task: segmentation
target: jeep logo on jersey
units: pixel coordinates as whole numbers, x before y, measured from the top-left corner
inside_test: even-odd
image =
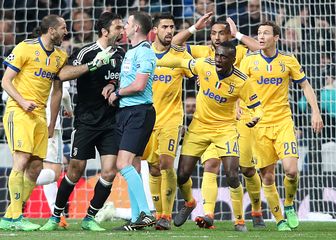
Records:
[[[168,83],[172,80],[172,76],[170,75],[154,75],[154,76],[153,80],[156,81],[165,82],[163,83]]]
[[[39,77],[41,76],[42,78],[46,78],[51,80],[55,79],[56,74],[54,73],[49,72],[45,71],[41,68],[40,67],[39,71],[34,73],[35,75],[35,76]]]
[[[223,97],[219,96],[221,95],[216,95],[215,93],[211,92],[209,88],[208,87],[207,91],[204,91],[203,89],[203,94],[211,99],[213,99],[217,102],[221,104],[221,103],[225,103],[227,100],[227,98]]]
[[[281,84],[283,81],[283,79],[281,78],[264,78],[262,75],[259,81],[256,82],[259,84],[273,84],[277,86]]]
[[[107,75],[104,76],[105,80],[116,80],[114,79],[118,80],[119,78],[120,73],[118,72],[113,72],[110,70],[109,69]]]

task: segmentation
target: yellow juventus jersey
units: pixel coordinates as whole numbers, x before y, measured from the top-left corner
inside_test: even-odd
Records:
[[[156,121],[154,129],[160,128],[167,124],[168,122],[177,126],[182,124],[183,118],[182,93],[182,81],[184,76],[191,78],[193,75],[190,70],[182,68],[178,68],[156,67],[154,74],[152,89],[153,89],[153,101],[154,107],[156,111]],[[173,45],[166,51],[161,53],[155,49],[154,45],[152,43],[152,47],[158,59],[166,60],[179,58],[188,59],[193,59],[184,48]]]
[[[306,80],[305,73],[297,60],[293,55],[284,53],[278,50],[274,57],[270,58],[263,56],[260,50],[255,52],[247,54],[245,58],[241,61],[240,69],[250,77],[253,86],[261,100],[264,112],[264,118],[257,124],[272,124],[292,116],[288,99],[289,85],[292,80],[295,83],[300,83]]]
[[[53,80],[57,78],[58,72],[65,63],[67,59],[67,54],[59,48],[55,48],[51,51],[46,50],[43,45],[40,38],[35,39],[27,39],[17,45],[3,63],[18,73],[13,80],[13,84],[24,99],[34,101],[38,106],[33,112],[37,114],[44,115],[47,102]],[[9,97],[7,102],[6,109],[19,106],[16,101]]]
[[[246,102],[249,109],[255,110],[255,116],[262,117],[262,112],[259,99],[254,90],[247,76],[238,69],[234,67],[231,73],[227,76],[219,75],[216,70],[215,62],[210,58],[199,58],[190,66],[193,73],[199,75],[200,85],[200,89],[196,101],[196,110],[193,118],[196,119],[207,128],[219,129],[232,124],[236,124],[235,104],[237,99],[240,98]]]
[[[213,59],[214,59],[215,55],[215,48],[212,46],[192,45],[187,45],[187,47],[188,53],[189,53],[195,58],[205,58],[209,57]],[[236,60],[234,64],[234,66],[239,67],[241,61],[248,51],[248,49],[242,45],[240,44],[236,46]]]

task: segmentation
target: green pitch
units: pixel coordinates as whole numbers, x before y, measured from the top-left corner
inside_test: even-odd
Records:
[[[194,222],[188,221],[186,224],[179,228],[173,227],[172,231],[157,231],[152,228],[147,228],[147,230],[131,232],[120,232],[109,230],[120,225],[124,222],[119,221],[102,223],[101,226],[108,230],[104,232],[95,233],[81,230],[79,220],[69,220],[70,225],[68,230],[59,229],[59,230],[51,232],[22,232],[0,231],[0,239],[11,239],[15,240],[20,239],[31,240],[29,239],[48,240],[68,240],[66,239],[75,240],[95,239],[99,240],[108,239],[133,239],[140,240],[144,239],[159,240],[198,239],[218,239],[222,240],[231,239],[257,239],[278,240],[314,239],[329,240],[336,239],[336,222],[301,222],[299,228],[291,232],[281,233],[276,231],[275,222],[266,222],[267,228],[262,230],[253,228],[250,222],[247,222],[247,226],[250,232],[242,233],[233,231],[233,222],[215,222],[216,230],[201,229],[196,226]],[[34,220],[35,223],[43,224],[47,221],[44,219],[42,220]]]

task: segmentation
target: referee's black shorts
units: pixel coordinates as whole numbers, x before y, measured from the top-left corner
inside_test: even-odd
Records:
[[[142,156],[143,153],[151,134],[155,123],[156,117],[156,113],[154,107],[150,104],[139,105],[120,108],[116,114],[117,128],[117,135],[120,141],[119,150],[125,150],[133,153],[137,156]]]

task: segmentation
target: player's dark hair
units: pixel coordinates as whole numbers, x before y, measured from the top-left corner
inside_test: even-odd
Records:
[[[236,56],[236,48],[232,42],[230,41],[225,41],[219,44],[220,47],[221,45],[221,47],[229,49],[233,51],[234,53],[233,57],[234,56]]]
[[[261,26],[271,26],[273,29],[273,34],[274,36],[278,35],[280,38],[281,30],[280,28],[275,22],[271,21],[266,21],[262,23],[258,26],[258,30]]]
[[[52,14],[44,17],[43,18],[40,25],[40,34],[45,34],[47,33],[49,28],[51,27],[53,28],[57,28],[60,24],[60,19],[62,19],[63,18],[57,15]]]
[[[227,21],[219,20],[215,21],[214,20],[211,24],[210,30],[212,30],[212,27],[217,24],[222,25],[224,25],[225,31],[226,34],[230,34],[230,26]]]
[[[122,20],[121,16],[115,13],[109,12],[105,12],[101,14],[96,24],[96,29],[98,33],[98,37],[101,37],[102,35],[102,31],[101,31],[103,28],[108,31],[109,31],[109,27],[110,27],[113,20],[118,19]]]
[[[173,16],[169,13],[163,13],[161,14],[155,15],[154,19],[153,20],[153,27],[158,27],[160,23],[161,20],[165,20],[168,19],[173,21],[175,25],[175,21],[174,16]]]
[[[129,16],[133,16],[135,21],[140,25],[141,32],[145,35],[147,35],[150,31],[152,28],[152,22],[151,17],[148,13],[141,11],[136,11],[138,12],[134,12]]]

